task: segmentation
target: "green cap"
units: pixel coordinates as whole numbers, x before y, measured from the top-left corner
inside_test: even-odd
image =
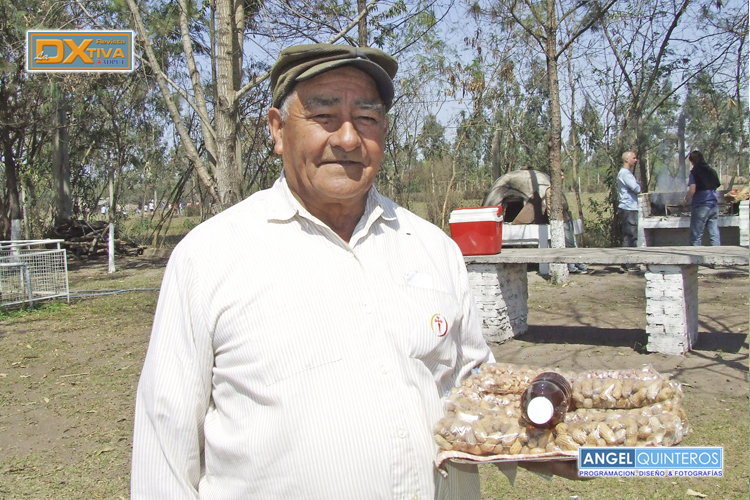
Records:
[[[380,95],[387,110],[392,106],[394,91],[392,79],[397,72],[398,64],[394,58],[381,50],[367,47],[357,47],[340,44],[321,44],[293,45],[283,50],[271,71],[271,87],[273,94],[272,106],[278,108],[284,99],[293,89],[296,83],[306,80],[325,72],[343,66],[352,66],[366,73],[373,78],[378,87]]]

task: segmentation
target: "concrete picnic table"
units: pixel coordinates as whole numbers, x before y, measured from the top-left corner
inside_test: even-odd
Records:
[[[647,325],[645,329],[649,339],[646,349],[651,352],[680,355],[689,351],[698,339],[698,265],[747,266],[749,261],[749,248],[740,246],[668,246],[660,247],[598,248],[511,248],[494,255],[464,256],[470,282],[480,313],[485,339],[489,342],[502,342],[528,331],[528,292],[527,263],[579,263],[609,265],[636,264],[646,265],[645,283]]]

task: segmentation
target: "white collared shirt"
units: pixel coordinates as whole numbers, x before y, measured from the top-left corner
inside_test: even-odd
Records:
[[[441,397],[477,365],[494,359],[484,340],[460,250],[443,232],[370,189],[365,211],[348,244],[298,204],[282,176],[270,190],[259,192],[192,230],[174,250],[164,275],[150,342],[137,393],[131,487],[131,499],[388,499],[479,498],[477,475],[450,469],[447,482],[433,464],[437,451],[431,429],[443,414]]]

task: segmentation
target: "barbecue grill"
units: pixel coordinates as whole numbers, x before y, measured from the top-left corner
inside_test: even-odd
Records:
[[[690,216],[690,206],[683,204],[685,196],[685,192],[658,192],[646,193],[643,195],[644,199],[644,211],[644,217],[658,216],[677,217]],[[720,216],[739,216],[739,203],[731,203],[724,199],[724,190],[719,195],[719,212]]]
[[[690,205],[683,205],[685,191],[668,191],[662,192],[658,191],[639,195],[639,205],[638,246],[660,246],[689,245]],[[724,199],[724,191],[719,191],[719,223],[722,245],[748,245],[748,201],[732,203]],[[703,239],[703,244],[708,244],[707,234]]]

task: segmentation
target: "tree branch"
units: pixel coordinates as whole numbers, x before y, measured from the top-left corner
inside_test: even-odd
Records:
[[[155,74],[157,73],[161,75],[166,81],[186,102],[198,115],[200,117],[201,113],[197,106],[191,99],[185,90],[165,74],[158,65],[154,67],[149,60],[145,59],[138,54],[134,54],[139,61],[149,66]],[[103,30],[107,29],[81,4],[79,0],[75,0],[76,4],[80,7],[92,23]],[[209,126],[209,132],[215,141],[214,131]]]
[[[358,16],[343,29],[328,41],[327,43],[333,43],[343,37],[356,26],[357,26],[361,18],[362,18],[377,4],[378,0],[372,0]],[[270,76],[270,71],[268,71],[254,78],[237,91],[236,98],[239,99],[250,90],[260,84]]]
[[[536,33],[526,26],[522,20],[518,18],[515,12],[515,7],[517,2],[514,1],[510,8],[508,12],[517,24],[539,44],[541,50],[544,51],[545,47],[544,40]]]
[[[215,132],[208,114],[203,88],[199,72],[193,55],[192,42],[189,31],[189,24],[187,14],[187,6],[185,0],[178,0],[180,10],[179,19],[183,52],[184,53],[189,74],[192,82],[196,106],[193,107],[196,111],[201,121],[201,126],[206,144],[206,149],[215,163],[216,153]]]
[[[691,0],[684,0],[683,4],[677,12],[676,12],[671,24],[664,37],[655,61],[654,66],[655,70],[660,69],[660,63],[665,53],[670,40],[672,32],[676,29],[678,22]],[[656,80],[658,75],[658,71],[653,71],[648,81],[645,89],[643,95],[648,95]],[[643,110],[643,105],[639,107]]]
[[[155,72],[157,82],[172,119],[188,156],[201,180],[208,189],[210,194],[217,202],[221,203],[214,179],[210,175],[194,144],[184,123],[181,115],[171,96],[167,82],[160,69]],[[126,0],[132,15],[135,26],[143,42],[146,53],[152,68],[159,68],[158,63],[146,31],[138,8],[134,0]]]
[[[580,36],[585,32],[591,28],[594,24],[604,16],[611,7],[615,4],[616,0],[611,0],[609,4],[603,8],[600,12],[571,36],[563,45],[556,55],[558,57],[567,50],[570,45]]]

